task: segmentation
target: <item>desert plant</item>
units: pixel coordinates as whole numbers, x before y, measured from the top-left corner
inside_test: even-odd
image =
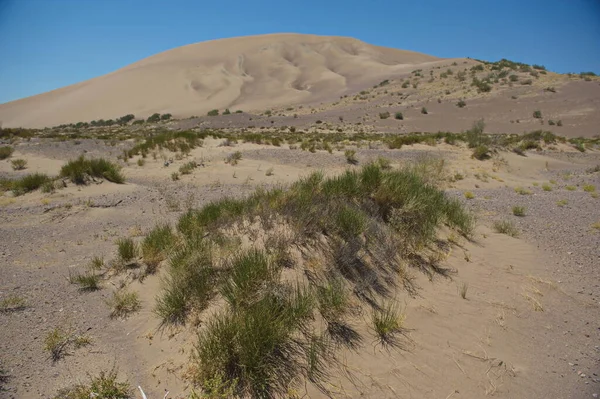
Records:
[[[390,113],[386,111],[387,112],[379,113],[379,118],[382,119],[386,119],[390,117]]]
[[[175,181],[179,180],[180,176],[179,178],[179,173],[175,172],[174,171],[171,175],[171,179],[174,181]]]
[[[576,186],[568,185],[564,187],[566,188],[565,189],[569,191],[576,191],[577,187],[576,189]]]
[[[516,193],[520,194],[521,195],[529,195],[533,193],[529,190],[519,186],[514,189]]]
[[[543,183],[542,185],[542,189],[545,191],[552,191],[552,186],[548,183]]]
[[[358,160],[356,157],[356,151],[354,150],[346,150],[344,154],[346,159],[348,163],[354,165],[358,164]]]
[[[472,154],[472,157],[476,159],[481,160],[489,159],[490,157],[490,151],[488,147],[484,145],[480,145],[476,147],[475,147]]]
[[[404,118],[403,114],[401,113],[403,112],[396,112],[395,115],[395,119],[398,120],[403,120]]]
[[[191,161],[186,163],[185,164],[180,166],[179,171],[180,174],[183,175],[191,174],[193,170],[197,167],[197,163],[195,161]]]
[[[219,115],[219,111],[216,109],[214,109],[210,111],[206,114],[209,116],[217,116]]]
[[[143,167],[145,164],[145,160],[143,158],[139,158],[137,161],[137,165],[141,167]]]
[[[158,113],[154,113],[149,117],[147,118],[147,122],[152,123],[154,123],[160,121],[160,114]]]
[[[561,207],[563,207],[567,205],[568,204],[568,200],[565,199],[557,201],[557,205]]]
[[[475,197],[475,195],[470,191],[468,191],[464,193],[464,197],[467,199],[474,199]]]
[[[104,266],[104,260],[102,257],[98,256],[94,256],[91,260],[89,265],[89,269],[95,271],[101,270]]]
[[[394,344],[394,336],[399,333],[402,333],[405,316],[401,308],[395,300],[374,310],[372,316],[372,327],[381,344]]]
[[[7,146],[0,146],[0,160],[2,160],[6,159],[10,157],[14,151],[13,147]]]
[[[514,224],[510,221],[506,220],[501,220],[503,221],[495,221],[493,225],[494,230],[498,233],[504,234],[508,235],[512,237],[517,237],[519,234],[518,230]]]
[[[237,165],[238,163],[242,158],[242,153],[239,151],[237,151],[227,156],[225,163],[227,163],[233,166]]]
[[[14,295],[9,296],[4,298],[0,301],[0,312],[4,312],[6,313],[21,310],[26,308],[27,304],[26,300],[22,297]]]
[[[138,255],[138,251],[136,243],[130,238],[121,238],[117,240],[118,254],[120,260],[125,264],[132,262]]]
[[[148,272],[153,273],[157,265],[166,258],[175,243],[175,237],[169,225],[167,224],[160,224],[155,227],[143,240],[140,247],[142,258],[148,267]]]
[[[131,387],[127,382],[117,382],[117,372],[114,368],[109,371],[101,371],[97,377],[90,377],[90,382],[86,385],[80,384],[67,388],[61,389],[53,399],[87,399],[91,398],[106,399],[133,399],[134,397]]]
[[[523,217],[521,216],[525,216],[525,208],[521,206],[513,206],[512,209],[513,215]]]
[[[423,114],[428,114],[428,111],[426,107],[422,107],[421,112]]]
[[[129,291],[125,289],[119,289],[121,290],[114,291],[112,297],[107,300],[106,303],[111,310],[110,316],[113,318],[125,317],[134,312],[138,311],[141,307],[141,303],[138,296],[137,292]]]
[[[533,112],[533,117],[537,119],[541,119],[542,118],[542,114],[541,111],[537,110]]]
[[[459,100],[457,104],[456,105],[460,108],[462,108],[466,106],[466,102],[463,100]]]
[[[125,179],[121,172],[120,166],[107,160],[102,158],[92,159],[86,159],[83,155],[74,160],[71,160],[61,167],[60,176],[61,177],[67,178],[76,184],[85,184],[88,177],[92,177],[103,178],[109,181],[120,184],[124,183]]]
[[[327,321],[332,322],[339,321],[347,312],[349,308],[350,302],[347,292],[342,279],[338,277],[333,277],[327,281],[324,285],[317,287],[316,293],[316,297],[320,313]]]
[[[81,291],[94,291],[100,289],[100,276],[91,272],[87,272],[83,273],[69,273],[69,281],[71,284],[75,284],[79,285]]]
[[[594,192],[596,191],[596,187],[594,185],[590,184],[586,184],[584,185],[583,186],[583,191],[588,192]]]
[[[460,296],[462,299],[466,299],[467,297],[468,287],[468,283],[464,282],[462,282],[458,287],[458,291]]]
[[[272,176],[274,173],[274,169],[275,168],[271,167],[267,169],[265,173],[266,176]]]
[[[10,187],[15,195],[18,196],[34,191],[38,189],[51,180],[47,175],[40,173],[35,173],[26,175],[16,180],[12,181]]]
[[[24,159],[14,159],[12,160],[11,161],[11,166],[13,170],[23,170],[25,169],[27,165],[27,161]]]

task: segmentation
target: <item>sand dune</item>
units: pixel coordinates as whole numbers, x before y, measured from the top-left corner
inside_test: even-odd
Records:
[[[432,56],[413,52],[375,46],[351,38],[293,34],[274,34],[209,41],[176,48],[150,57],[106,75],[46,93],[0,105],[0,119],[4,126],[41,127],[81,121],[115,118],[130,113],[142,118],[155,112],[172,114],[177,117],[203,115],[210,110],[227,108],[249,110],[258,110],[282,105],[330,100],[378,81],[414,70],[416,64],[429,65],[443,60]]]

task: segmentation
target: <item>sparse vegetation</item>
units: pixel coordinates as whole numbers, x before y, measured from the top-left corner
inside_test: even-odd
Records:
[[[84,335],[76,335],[73,331],[64,329],[60,327],[57,327],[48,332],[44,340],[44,351],[49,352],[51,359],[55,362],[61,359],[71,347],[76,349],[90,344],[91,342],[90,338]]]
[[[382,119],[386,119],[390,117],[390,113],[386,111],[387,112],[379,113],[379,118]]]
[[[529,190],[519,186],[514,189],[516,193],[520,194],[521,195],[529,195],[533,193]]]
[[[86,385],[80,384],[60,390],[53,399],[87,399],[91,398],[106,399],[133,399],[134,397],[131,387],[127,382],[117,382],[117,372],[114,368],[109,371],[101,371],[97,377],[90,377],[90,382]]]
[[[519,233],[518,230],[514,224],[510,221],[506,220],[500,220],[502,221],[498,221],[494,222],[493,227],[496,232],[499,233],[511,236],[512,237],[518,237]]]
[[[465,107],[467,105],[465,101],[463,100],[459,100],[457,104],[458,107],[461,108]]]
[[[466,299],[467,298],[468,286],[469,288],[468,283],[464,282],[462,282],[458,287],[459,294],[462,299]]]
[[[60,172],[60,177],[68,178],[72,182],[76,184],[85,184],[91,178],[103,178],[109,181],[120,184],[124,183],[125,179],[121,172],[121,168],[116,164],[102,158],[92,159],[86,159],[83,155],[74,160],[70,160],[67,164],[63,165]]]
[[[346,159],[348,163],[354,165],[358,164],[358,160],[356,157],[356,151],[354,150],[346,150],[344,154]]]
[[[401,113],[403,112],[396,112],[395,115],[395,119],[398,120],[403,120],[404,118],[403,114]]]
[[[518,216],[520,217],[525,216],[525,208],[521,206],[514,206],[512,209],[513,215]]]
[[[533,112],[533,117],[537,119],[541,119],[542,118],[542,114],[541,111],[537,110]]]
[[[242,158],[242,153],[239,151],[237,151],[227,156],[225,163],[227,163],[233,166],[237,165]]]
[[[160,224],[155,227],[143,240],[140,247],[142,258],[147,267],[147,271],[150,273],[154,273],[158,264],[164,260],[168,255],[175,243],[175,236],[174,236],[170,226],[166,224]]]
[[[100,289],[100,276],[90,271],[83,273],[69,273],[69,282],[72,284],[76,284],[80,286],[80,290],[85,291],[94,291]]]
[[[568,200],[565,199],[557,201],[557,205],[561,207],[563,207],[567,205],[568,204]]]
[[[0,146],[0,160],[2,160],[6,159],[10,157],[14,151],[13,147],[9,146]]]
[[[380,342],[385,345],[395,344],[395,336],[398,334],[403,332],[403,327],[405,316],[401,308],[396,301],[394,301],[379,307],[380,308],[373,311],[372,320],[373,329]]]
[[[472,154],[472,157],[479,160],[485,160],[490,158],[490,151],[488,147],[484,145],[480,145],[476,147],[475,147]]]
[[[9,312],[18,311],[24,309],[27,305],[26,300],[22,297],[15,295],[10,295],[0,300],[0,312],[8,313]]]
[[[11,166],[13,170],[23,170],[25,169],[27,165],[27,161],[24,159],[14,159],[12,160],[11,161]]]
[[[594,185],[590,184],[587,184],[583,185],[583,191],[591,193],[596,191],[596,187]]]
[[[191,174],[194,169],[198,166],[196,162],[194,161],[190,161],[180,166],[179,171],[180,174],[183,175]]]
[[[465,198],[471,200],[469,199],[474,199],[475,197],[475,195],[470,191],[466,191],[464,194],[464,196]]]
[[[216,109],[214,109],[210,111],[206,114],[209,116],[217,116],[219,115],[219,111]]]
[[[123,264],[128,264],[132,262],[138,255],[138,251],[136,243],[130,238],[121,238],[117,240],[118,253],[119,259]]]
[[[426,107],[422,107],[421,112],[423,114],[428,114],[428,111]]]
[[[141,303],[138,296],[137,292],[129,291],[125,289],[121,289],[114,292],[111,298],[106,301],[111,310],[110,318],[116,318],[125,317],[134,312],[138,311],[141,307]]]

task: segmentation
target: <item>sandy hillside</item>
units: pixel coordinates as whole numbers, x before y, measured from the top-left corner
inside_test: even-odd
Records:
[[[42,127],[74,122],[114,118],[131,113],[137,116],[147,116],[155,112],[171,113],[175,116],[205,115],[210,109],[259,109],[281,105],[329,100],[372,84],[382,79],[415,69],[415,65],[437,62],[439,58],[418,53],[374,46],[352,38],[291,34],[268,35],[234,38],[198,43],[163,52],[106,75],[47,93],[0,105],[0,119],[5,126]]]

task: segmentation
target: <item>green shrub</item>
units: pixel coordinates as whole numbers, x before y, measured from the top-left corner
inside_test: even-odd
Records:
[[[459,102],[457,104],[458,107],[461,108],[465,107],[466,106],[466,102],[462,100],[459,100]]]
[[[195,161],[191,161],[186,163],[185,164],[180,166],[179,171],[180,174],[183,175],[191,174],[193,170],[197,167],[197,163]]]
[[[172,118],[172,114],[168,113],[164,114],[163,113],[160,117],[160,120],[170,120]]]
[[[513,215],[518,216],[520,217],[525,216],[525,208],[521,206],[514,206],[512,209]]]
[[[468,191],[464,193],[464,197],[467,199],[474,199],[475,197],[475,195],[470,191]]]
[[[10,157],[14,151],[13,147],[7,146],[0,146],[0,160],[2,160],[6,159]]]
[[[533,112],[533,117],[537,119],[541,119],[542,118],[542,114],[541,111],[537,110]]]
[[[90,177],[103,178],[109,181],[119,184],[124,183],[125,179],[121,172],[120,166],[107,160],[102,158],[92,159],[86,159],[83,155],[76,159],[68,161],[65,165],[62,166],[59,176],[65,178],[76,184],[85,184],[89,176]]]
[[[423,107],[422,106],[421,113],[424,114],[428,114],[428,112],[427,108]]]
[[[484,145],[479,145],[481,146],[478,146],[473,150],[472,157],[479,160],[485,160],[490,158],[490,151],[488,147]]]
[[[219,115],[219,111],[216,109],[214,109],[210,111],[206,114],[209,116],[217,116]]]
[[[122,238],[117,240],[118,254],[119,258],[122,262],[126,264],[131,262],[138,256],[138,252],[136,243],[130,238]]]
[[[242,153],[239,151],[237,151],[227,156],[225,163],[227,163],[233,166],[238,164],[238,163],[242,158]]]
[[[140,247],[143,261],[148,267],[148,271],[152,274],[155,270],[157,265],[166,258],[175,243],[175,237],[169,225],[167,224],[160,224],[155,227],[143,240]]]
[[[154,113],[149,117],[147,118],[147,122],[152,123],[154,123],[160,121],[160,114],[158,113]]]
[[[92,272],[88,272],[80,274],[78,273],[69,275],[69,282],[72,284],[79,284],[81,291],[94,291],[100,289],[100,276],[95,274]]]
[[[542,189],[545,191],[552,191],[552,186],[548,183],[543,183],[542,185]]]
[[[399,120],[403,120],[404,118],[403,114],[401,113],[403,112],[396,112],[395,115],[395,119]]]
[[[594,185],[590,184],[586,184],[584,185],[583,186],[583,191],[588,192],[594,192],[596,191],[596,187]]]
[[[16,196],[22,195],[38,189],[52,180],[46,175],[42,173],[34,173],[21,177],[20,179],[12,181],[11,188]]]
[[[484,120],[480,119],[473,123],[472,127],[466,133],[465,137],[468,144],[469,148],[474,148],[487,145],[490,141],[488,137],[484,134],[485,124]]]

